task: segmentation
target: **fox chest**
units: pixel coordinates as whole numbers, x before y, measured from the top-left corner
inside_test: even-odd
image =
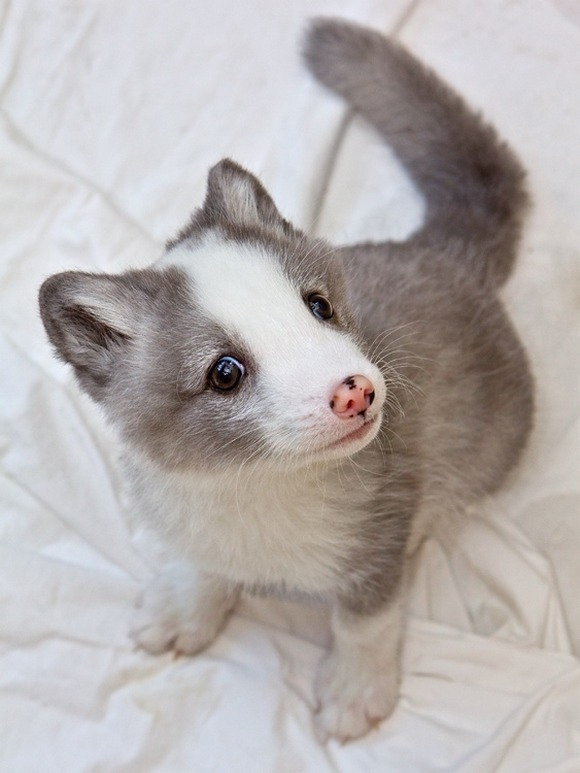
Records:
[[[278,586],[310,593],[327,593],[337,589],[353,539],[353,530],[346,513],[314,488],[299,492],[283,492],[265,488],[259,492],[237,492],[230,496],[222,494],[219,498],[202,494],[191,498],[185,508],[182,502],[177,519],[174,512],[174,538],[200,567],[249,586]]]

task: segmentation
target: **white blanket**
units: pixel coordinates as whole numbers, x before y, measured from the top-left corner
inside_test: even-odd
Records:
[[[0,10],[0,293],[0,772],[5,773],[145,772],[394,771],[580,771],[580,98],[580,9],[577,0],[293,0],[289,2],[203,0],[5,0]],[[116,462],[116,443],[97,410],[79,391],[68,368],[53,359],[38,317],[36,294],[43,277],[63,269],[117,271],[150,263],[203,197],[207,168],[228,155],[262,176],[286,217],[337,242],[405,235],[421,220],[421,200],[378,137],[312,81],[299,62],[299,40],[306,19],[313,14],[341,15],[399,35],[402,40],[488,116],[523,158],[534,200],[519,264],[504,297],[533,361],[538,393],[536,430],[525,459],[503,492],[471,513],[454,549],[444,534],[425,543],[417,569],[405,646],[402,696],[394,715],[364,739],[345,745],[318,745],[312,730],[313,674],[328,638],[327,623],[316,607],[248,598],[213,646],[196,658],[177,660],[134,651],[128,633],[134,598],[153,571],[143,557],[138,514],[127,520]]]

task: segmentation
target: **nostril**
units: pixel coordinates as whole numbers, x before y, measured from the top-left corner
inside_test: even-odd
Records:
[[[340,418],[352,418],[355,416],[364,416],[366,411],[373,402],[375,397],[374,387],[371,381],[367,377],[360,375],[349,376],[336,386],[329,402],[330,409]]]

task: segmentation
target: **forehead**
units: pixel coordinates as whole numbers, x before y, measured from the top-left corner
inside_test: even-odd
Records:
[[[272,338],[312,335],[316,336],[320,326],[308,311],[302,297],[302,291],[318,289],[302,287],[287,276],[276,257],[268,253],[267,248],[260,245],[217,241],[214,237],[193,245],[181,245],[174,249],[166,256],[165,261],[181,267],[192,281],[196,300],[204,314],[232,333],[243,335],[256,354],[265,353],[272,344]]]

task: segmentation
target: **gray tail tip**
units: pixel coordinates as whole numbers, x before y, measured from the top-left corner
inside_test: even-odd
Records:
[[[315,71],[320,52],[325,46],[326,41],[333,36],[333,28],[341,23],[338,19],[331,17],[313,17],[307,23],[302,42],[302,53],[303,59],[309,69]]]
[[[302,56],[307,67],[321,82],[328,82],[335,70],[348,62],[364,57],[364,50],[368,42],[369,37],[373,37],[373,32],[357,24],[334,17],[314,17],[308,23],[305,31],[302,48]]]

